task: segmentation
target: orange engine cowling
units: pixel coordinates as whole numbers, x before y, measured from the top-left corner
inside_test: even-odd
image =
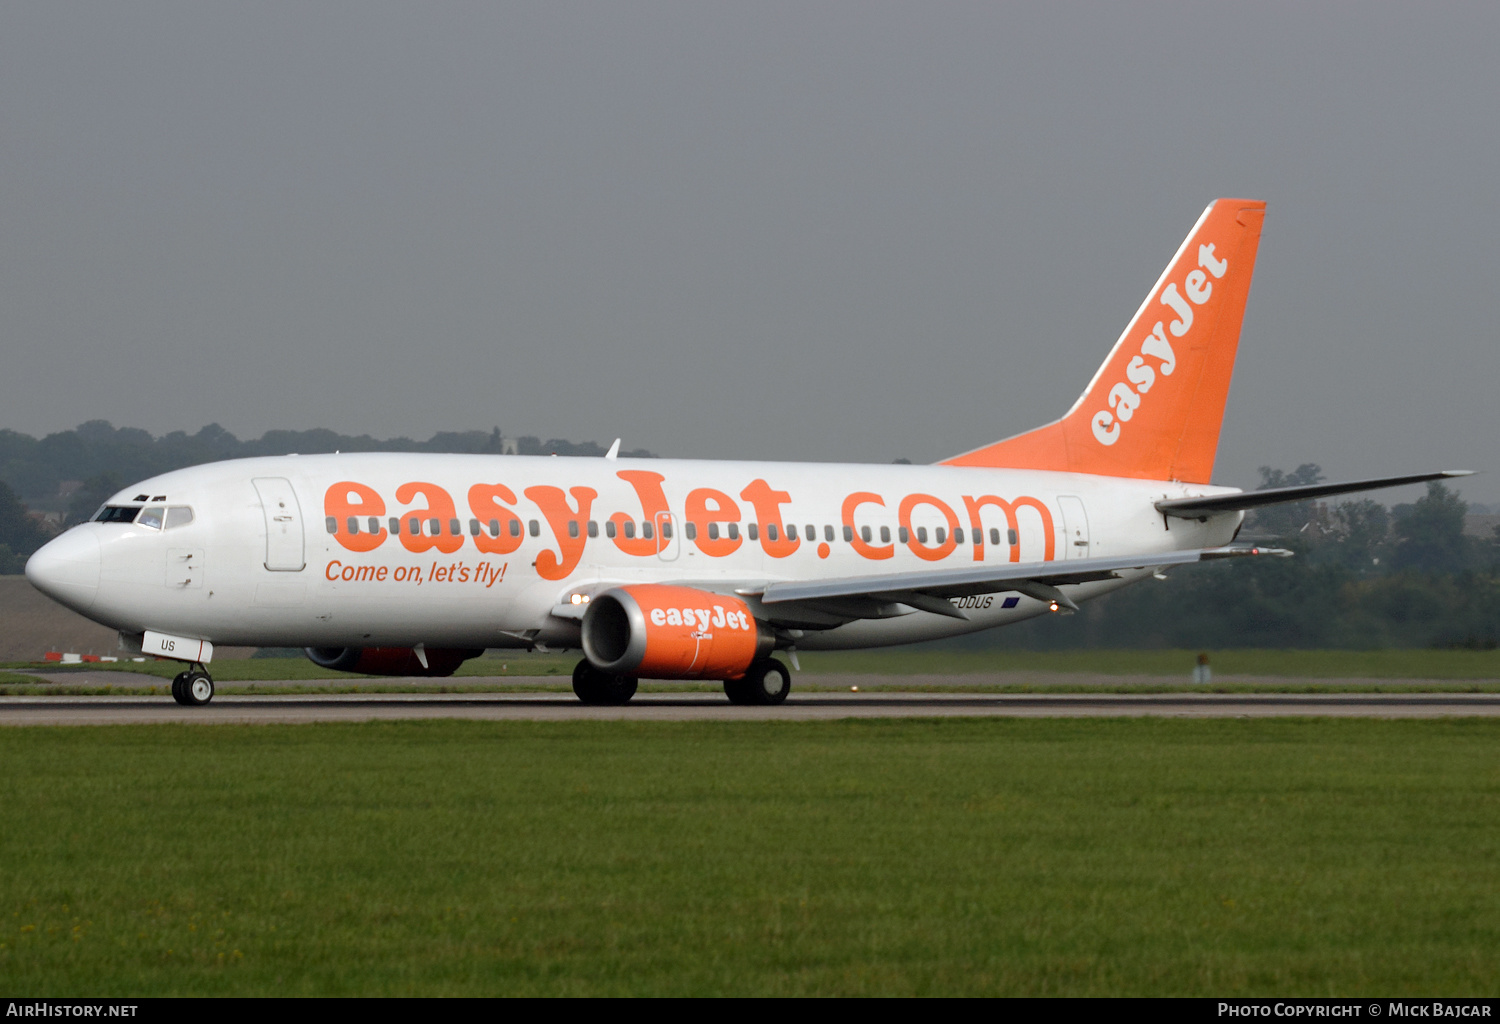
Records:
[[[413,648],[376,647],[372,648],[306,648],[305,653],[310,660],[322,667],[347,672],[383,676],[413,676],[444,677],[451,676],[464,661],[483,654],[483,649],[423,649],[428,665],[424,669]]]
[[[775,633],[752,616],[746,603],[735,597],[679,586],[644,584],[609,589],[593,596],[582,623],[582,644],[589,663],[603,672],[640,677],[679,679],[705,678],[740,679],[754,661],[767,655],[775,646]]]

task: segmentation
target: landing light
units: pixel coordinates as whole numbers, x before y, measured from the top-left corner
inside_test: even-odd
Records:
[[[570,596],[570,603],[576,606],[587,603],[590,601],[589,595],[578,594],[576,593]]]
[[[1049,607],[1051,612],[1056,612],[1059,610],[1059,606],[1058,602],[1054,600],[1050,602]]]

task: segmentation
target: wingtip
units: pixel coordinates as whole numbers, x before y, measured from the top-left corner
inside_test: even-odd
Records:
[[[1200,553],[1200,558],[1205,561],[1227,558],[1246,557],[1276,557],[1280,558],[1293,557],[1295,553],[1289,549],[1257,545],[1231,545],[1222,547],[1202,549]]]

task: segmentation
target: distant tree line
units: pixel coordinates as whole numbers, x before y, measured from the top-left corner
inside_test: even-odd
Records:
[[[1494,648],[1500,640],[1500,536],[1472,537],[1463,533],[1468,505],[1451,489],[1435,482],[1421,499],[1389,508],[1369,498],[1330,505],[1309,502],[1268,508],[1249,515],[1238,539],[1291,548],[1294,558],[1211,563],[1172,570],[1165,581],[1147,580],[1085,605],[1076,616],[1052,616],[952,641],[957,646],[1052,648],[1212,648],[1239,647],[1359,648],[1448,646]],[[173,469],[222,459],[260,455],[373,450],[478,453],[503,451],[509,442],[497,430],[441,433],[424,442],[341,435],[331,431],[277,431],[243,442],[214,424],[192,435],[177,432],[160,437],[98,421],[40,439],[0,430],[0,573],[21,572],[26,557],[58,529],[29,515],[27,505],[61,511],[67,524],[82,521],[123,484]],[[521,437],[514,444],[519,453],[600,456],[606,450],[597,443]],[[1289,472],[1261,467],[1261,488],[1313,483],[1323,479],[1318,465],[1305,464]],[[58,509],[57,488],[64,479],[84,482]],[[622,455],[652,457],[637,449]]]
[[[28,515],[28,510],[8,485],[0,481],[0,574],[10,574],[23,572],[26,558],[52,535],[52,531],[47,529],[42,523]]]
[[[369,435],[349,436],[330,430],[270,431],[257,439],[241,440],[215,423],[190,435],[180,430],[158,437],[137,428],[117,428],[106,421],[98,420],[40,438],[9,430],[0,430],[0,573],[20,573],[27,556],[61,528],[86,520],[107,497],[127,484],[172,470],[225,459],[275,455],[373,451],[499,454],[511,449],[521,455],[603,456],[607,449],[595,441],[575,442],[531,436],[504,437],[497,427],[489,431],[440,432],[424,442],[406,438],[376,439]],[[656,456],[642,448],[620,452],[625,457],[651,458]],[[32,511],[53,512],[52,522],[39,521]],[[64,482],[71,482],[69,493],[62,494]]]

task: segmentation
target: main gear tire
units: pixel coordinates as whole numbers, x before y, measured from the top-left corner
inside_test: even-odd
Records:
[[[767,706],[781,704],[786,700],[791,688],[790,673],[782,663],[774,659],[763,659],[753,663],[739,680],[725,680],[724,684],[726,695],[734,704]]]
[[[575,694],[582,703],[590,705],[625,705],[637,693],[638,681],[635,677],[601,672],[584,658],[575,668],[573,675],[573,687]]]
[[[726,696],[731,703],[737,705],[750,705],[756,703],[744,677],[737,679],[723,679],[723,685]]]

